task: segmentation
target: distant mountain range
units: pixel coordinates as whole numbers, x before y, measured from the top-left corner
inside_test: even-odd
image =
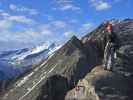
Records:
[[[2,80],[14,77],[17,75],[19,75],[32,68],[34,64],[39,64],[40,62],[45,60],[57,50],[60,48],[60,45],[58,45],[54,43],[50,44],[44,44],[30,49],[30,48],[19,49],[19,50],[4,51],[0,53],[0,66],[1,64],[0,71],[0,80]]]

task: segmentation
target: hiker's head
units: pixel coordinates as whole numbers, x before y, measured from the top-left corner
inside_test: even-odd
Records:
[[[108,33],[112,33],[112,23],[108,21],[106,25],[106,29]]]
[[[106,26],[112,25],[113,24],[109,21],[107,21]]]

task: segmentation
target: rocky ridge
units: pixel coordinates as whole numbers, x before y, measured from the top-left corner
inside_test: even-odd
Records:
[[[119,21],[115,20],[112,21],[114,25],[114,31],[117,37],[117,38],[116,42],[119,44],[119,48],[117,50],[116,55],[117,53],[117,58],[115,64],[113,68],[113,72],[110,72],[103,69],[102,64],[104,52],[104,50],[107,40],[106,42],[105,35],[106,35],[105,26],[106,23],[101,24],[98,28],[93,31],[85,36],[80,40],[76,37],[74,36],[63,46],[50,57],[45,63],[40,66],[38,66],[38,70],[33,72],[35,73],[29,77],[32,79],[28,82],[25,82],[24,85],[23,85],[18,88],[12,88],[12,92],[8,91],[3,97],[1,100],[7,100],[12,97],[12,100],[45,100],[70,100],[74,99],[79,100],[85,99],[86,100],[132,100],[132,94],[133,96],[132,88],[133,76],[132,78],[133,68],[132,66],[133,62],[132,60],[133,58],[132,54],[133,50],[133,20],[131,19],[126,19]],[[30,82],[32,85],[32,81],[36,80],[35,77],[38,77],[39,82],[32,87],[30,91],[26,88]],[[77,93],[76,88],[80,85],[84,88],[82,89]],[[75,97],[75,92],[79,95]],[[79,96],[82,97],[84,98],[79,98]],[[41,82],[39,79],[40,76]],[[16,92],[17,90],[17,94],[15,94]],[[29,92],[24,92],[27,91]]]

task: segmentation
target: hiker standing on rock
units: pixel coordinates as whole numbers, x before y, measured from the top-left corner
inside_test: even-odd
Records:
[[[106,40],[106,42],[104,54],[104,66],[105,70],[110,70],[111,72],[114,65],[115,55],[116,45],[116,41],[115,43],[116,39],[115,41],[116,37],[113,31],[113,27],[112,23],[108,22],[107,23],[106,30],[107,32],[105,36]]]

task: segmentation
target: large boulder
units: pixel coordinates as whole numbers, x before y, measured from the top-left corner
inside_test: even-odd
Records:
[[[41,93],[37,98],[37,100],[55,100],[53,99],[60,100],[64,100],[64,98],[69,88],[69,85],[67,79],[64,77],[59,75],[55,75],[51,77],[47,80],[46,85],[45,83],[42,87]]]
[[[123,76],[123,75],[108,71],[104,70],[103,67],[99,66],[95,68],[81,80],[78,83],[74,89],[68,92],[65,99],[68,100],[74,99],[75,100],[132,100],[133,94],[132,88],[132,84],[129,79]],[[76,88],[79,86],[80,86],[79,90],[77,92]]]

